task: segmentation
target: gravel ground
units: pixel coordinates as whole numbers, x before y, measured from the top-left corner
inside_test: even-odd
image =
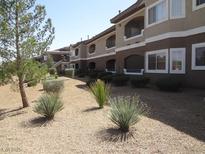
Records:
[[[41,154],[59,154],[82,153],[153,153],[205,153],[205,103],[203,99],[205,95],[204,91],[196,90],[187,90],[182,93],[165,93],[149,89],[142,89],[134,90],[128,87],[118,88],[112,88],[113,96],[120,95],[131,95],[135,94],[140,95],[143,101],[146,102],[150,109],[150,114],[146,117],[142,117],[140,122],[133,127],[130,134],[121,134],[110,121],[108,118],[109,110],[108,106],[98,111],[96,103],[85,87],[84,82],[77,80],[69,79],[65,79],[65,88],[61,96],[65,106],[64,110],[57,114],[54,121],[46,124],[43,118],[39,117],[36,113],[32,112],[32,107],[25,109],[18,109],[21,104],[21,100],[18,93],[12,92],[9,86],[0,87],[0,145],[0,153]],[[27,88],[28,98],[33,106],[42,93],[42,85],[32,88]]]

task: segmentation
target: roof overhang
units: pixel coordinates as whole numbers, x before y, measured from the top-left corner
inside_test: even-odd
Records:
[[[94,41],[110,33],[115,31],[115,26],[113,26],[109,28],[102,32],[90,39],[85,42],[86,45],[89,44]]]
[[[138,11],[146,7],[145,6],[144,0],[138,0],[137,2],[122,12],[110,20],[112,24],[113,23],[117,23],[133,14]]]

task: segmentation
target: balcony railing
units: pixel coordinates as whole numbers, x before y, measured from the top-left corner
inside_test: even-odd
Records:
[[[111,73],[115,74],[116,72],[116,70],[114,69],[105,69],[105,71]]]
[[[144,69],[124,69],[123,68],[124,74],[129,75],[143,75],[144,73]]]
[[[124,36],[124,41],[128,41],[134,39],[140,38],[140,37],[144,36],[144,29],[142,29],[140,34],[127,38],[128,37]]]

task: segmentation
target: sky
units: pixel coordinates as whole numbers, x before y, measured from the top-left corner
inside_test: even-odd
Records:
[[[101,32],[113,25],[110,23],[110,19],[117,15],[119,10],[123,11],[124,10],[136,2],[138,0],[37,0],[37,4],[41,4],[46,6],[47,16],[52,19],[53,26],[55,27],[55,39],[52,44],[50,50],[52,50],[67,46],[75,43],[81,40],[81,37],[83,40],[87,39],[88,34],[90,38]]]

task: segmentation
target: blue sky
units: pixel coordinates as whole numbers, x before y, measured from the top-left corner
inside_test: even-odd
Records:
[[[119,10],[123,10],[136,2],[136,0],[37,0],[37,4],[41,4],[46,6],[47,16],[51,18],[55,29],[55,39],[51,47],[51,50],[58,48],[63,47],[76,42],[80,40],[82,36],[83,40],[87,38],[87,34],[91,37],[111,26],[110,19],[116,15],[117,15]]]

